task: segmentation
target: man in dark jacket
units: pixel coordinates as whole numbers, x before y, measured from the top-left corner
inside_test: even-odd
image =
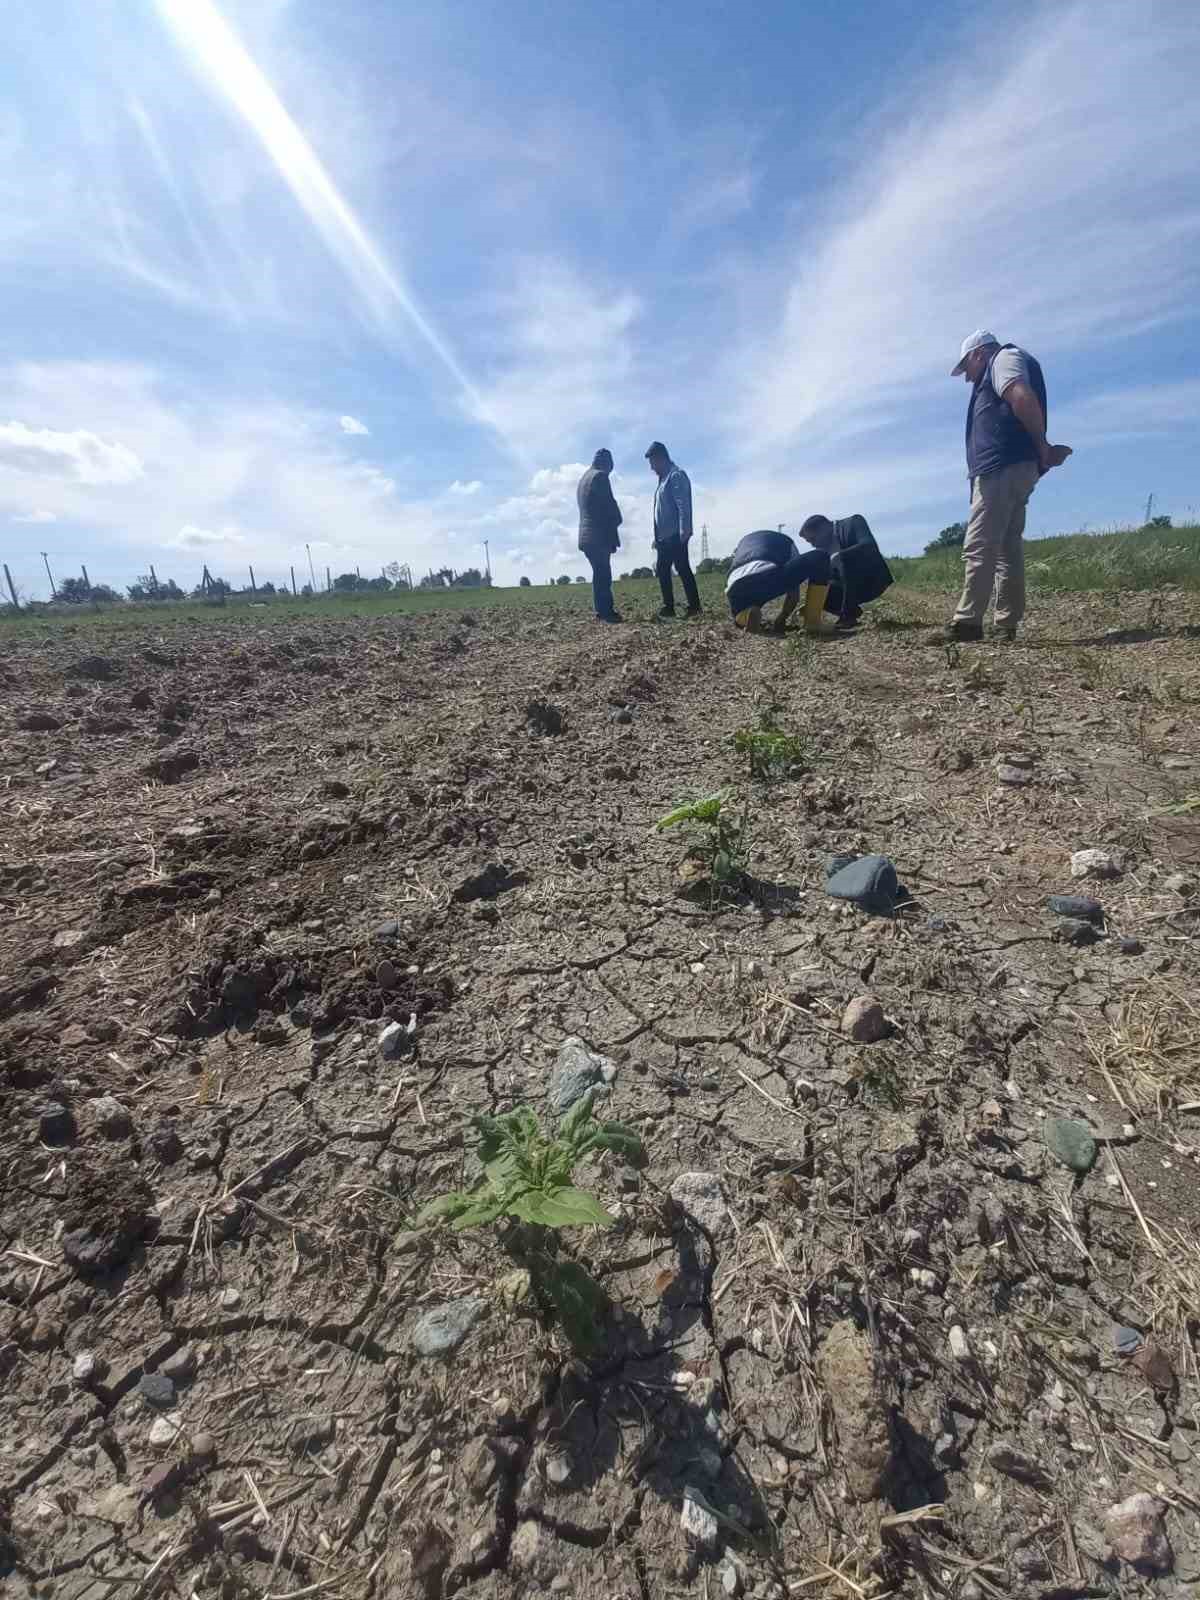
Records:
[[[963,550],[965,584],[950,630],[951,638],[975,642],[983,638],[983,621],[994,592],[996,630],[1013,640],[1025,609],[1024,531],[1027,503],[1041,476],[1070,457],[1071,448],[1047,443],[1047,389],[1041,365],[1032,355],[1013,344],[1002,344],[992,332],[980,328],[964,339],[952,376],[962,376],[972,390],[966,418],[966,458],[971,491],[970,515]]]
[[[816,513],[807,519],[799,530],[801,538],[831,556],[831,577],[824,609],[838,618],[837,628],[844,631],[853,629],[860,620],[863,606],[879,598],[895,581],[865,518],[857,514],[837,521]]]
[[[828,554],[817,548],[801,554],[792,540],[781,532],[760,529],[745,536],[735,548],[725,591],[736,625],[750,632],[762,631],[762,606],[782,597],[784,602],[772,628],[781,634],[797,604],[801,585],[807,584],[804,622],[810,632],[817,629],[829,579],[830,561]]]
[[[595,613],[598,620],[607,623],[615,623],[622,620],[613,606],[611,556],[620,546],[618,530],[623,518],[609,482],[614,463],[611,452],[603,447],[594,454],[592,466],[582,475],[577,487],[579,518],[578,546],[591,566]]]

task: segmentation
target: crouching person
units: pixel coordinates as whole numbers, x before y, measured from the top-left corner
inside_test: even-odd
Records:
[[[825,610],[837,617],[836,628],[845,631],[852,630],[860,622],[863,606],[879,598],[895,581],[865,518],[858,514],[834,521],[820,514],[809,517],[800,528],[800,537],[815,548],[826,552],[831,560],[830,588],[825,601]]]
[[[802,555],[791,538],[777,531],[761,530],[746,535],[735,549],[725,590],[736,625],[752,633],[763,629],[762,607],[781,597],[784,601],[772,626],[775,632],[782,633],[799,600],[800,587],[807,585],[803,620],[808,631],[818,630],[830,575],[830,554],[815,548]]]

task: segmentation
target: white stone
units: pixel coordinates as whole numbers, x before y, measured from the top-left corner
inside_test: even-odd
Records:
[[[181,1414],[177,1411],[172,1411],[156,1419],[149,1432],[149,1443],[152,1448],[162,1451],[169,1449],[179,1437],[182,1423]]]
[[[889,1029],[882,1006],[872,996],[858,996],[851,1000],[846,1008],[841,1021],[841,1031],[856,1042],[873,1043],[884,1037]]]
[[[949,1341],[951,1352],[955,1359],[961,1361],[967,1361],[971,1359],[971,1348],[965,1331],[962,1326],[955,1324],[949,1331]]]
[[[717,1174],[709,1172],[686,1172],[679,1175],[671,1185],[670,1193],[672,1198],[681,1209],[710,1232],[718,1232],[730,1216],[722,1181]]]
[[[713,1549],[719,1540],[719,1527],[715,1517],[692,1497],[692,1491],[685,1487],[680,1519],[680,1525],[686,1535],[703,1549]]]
[[[1121,876],[1122,868],[1120,861],[1108,852],[1092,848],[1088,848],[1073,853],[1070,858],[1070,874],[1073,879],[1106,879]]]
[[[380,1056],[387,1061],[395,1059],[404,1051],[407,1041],[406,1030],[400,1023],[392,1021],[378,1035],[378,1048]]]

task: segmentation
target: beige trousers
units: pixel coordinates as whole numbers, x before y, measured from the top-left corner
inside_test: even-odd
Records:
[[[1020,624],[1025,614],[1025,580],[1023,538],[1027,503],[1040,477],[1037,462],[1020,462],[973,481],[970,514],[963,549],[965,578],[954,621],[982,623],[995,590],[995,625],[1002,627]]]

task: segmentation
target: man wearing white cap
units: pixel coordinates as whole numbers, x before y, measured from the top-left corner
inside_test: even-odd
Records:
[[[995,625],[1005,638],[1013,639],[1025,609],[1023,532],[1028,501],[1041,475],[1071,456],[1071,448],[1046,442],[1047,396],[1041,365],[1032,355],[1012,344],[1002,345],[991,331],[980,329],[965,338],[952,376],[962,375],[972,387],[966,422],[966,456],[971,489],[971,510],[963,548],[965,583],[950,632],[959,641],[980,641],[983,636],[983,619],[995,590]]]

